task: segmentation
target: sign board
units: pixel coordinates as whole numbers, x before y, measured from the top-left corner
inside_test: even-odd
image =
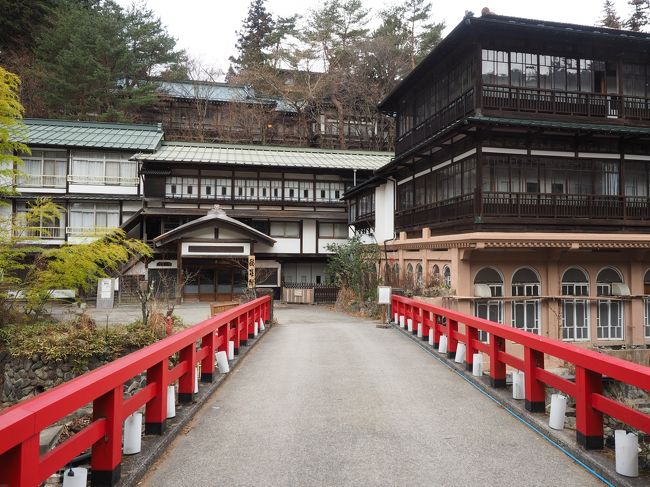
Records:
[[[303,290],[301,289],[296,289],[294,292],[294,296],[298,297],[302,297],[303,295]]]
[[[97,309],[109,309],[113,308],[114,288],[114,280],[109,278],[105,278],[98,281],[97,296],[96,305]]]
[[[392,287],[388,286],[378,286],[378,304],[391,304]]]
[[[256,284],[255,260],[255,256],[249,256],[248,259],[248,288],[251,289],[255,288]]]

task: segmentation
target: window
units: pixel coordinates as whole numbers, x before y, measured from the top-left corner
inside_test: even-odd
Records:
[[[499,299],[482,298],[475,301],[474,306],[474,312],[475,316],[498,323],[503,323],[503,301]],[[474,280],[474,285],[481,284],[489,286],[491,298],[498,298],[503,297],[503,280],[500,273],[496,270],[492,268],[483,268],[477,274]],[[479,339],[484,342],[488,340],[488,333],[483,331],[479,331]]]
[[[198,178],[194,177],[172,176],[166,178],[165,196],[169,198],[198,198]]]
[[[319,222],[319,238],[347,238],[349,233],[347,224],[341,223],[325,223]]]
[[[417,288],[421,288],[422,287],[424,283],[423,276],[423,269],[422,265],[418,263],[416,266],[415,275],[415,284]]]
[[[580,269],[576,268],[570,268],[563,275],[561,283],[561,288],[562,296],[572,297],[562,299],[562,340],[589,340],[589,301],[583,298],[589,296],[589,282],[586,273]]]
[[[258,181],[255,179],[236,179],[234,185],[235,195],[235,199],[244,200],[257,200],[258,190]]]
[[[340,182],[316,182],[316,202],[339,202],[345,188],[344,183]]]
[[[414,272],[412,264],[409,263],[407,266],[406,273],[407,273],[406,278],[409,284],[413,284],[414,282]]]
[[[482,78],[484,84],[501,85],[509,85],[508,51],[482,50]]]
[[[201,178],[201,198],[210,199],[230,199],[231,191],[231,180],[228,178],[208,178]]]
[[[29,213],[30,203],[26,202],[16,202],[16,219],[17,227],[14,231],[15,236],[20,237],[27,237],[47,239],[58,238],[63,238],[64,234],[64,222],[62,218],[57,218],[51,219],[31,213]]]
[[[66,184],[67,156],[66,151],[55,151],[33,150],[30,155],[22,155],[21,158],[25,164],[20,169],[23,174],[18,177],[17,185],[24,187],[36,187],[65,188]]]
[[[289,238],[300,238],[300,226],[299,222],[271,222],[270,227],[270,237]]]
[[[649,180],[648,167],[647,163],[639,162],[625,162],[625,196],[631,196],[646,197],[648,196]]]
[[[445,266],[443,270],[443,283],[445,287],[450,288],[451,288],[451,272],[449,267]]]
[[[645,296],[644,301],[644,328],[645,332],[644,335],[646,339],[650,338],[650,298]],[[647,271],[644,277],[644,294],[646,295],[650,294],[650,271]]]
[[[284,181],[284,201],[300,201],[300,195],[299,191],[300,187],[300,181]]]
[[[512,303],[512,326],[522,330],[534,333],[539,334],[540,313],[540,300],[532,297],[540,297],[540,283],[536,272],[529,268],[523,268],[515,272],[512,279],[512,295],[514,299]]]
[[[646,66],[642,64],[635,64],[623,63],[623,94],[638,97],[646,97]]]
[[[623,304],[621,300],[606,299],[612,295],[612,283],[622,283],[623,281],[618,271],[612,268],[606,268],[601,270],[597,277],[597,296],[604,298],[597,301],[597,338],[604,340],[618,340],[623,339],[623,327],[624,321],[623,308]]]
[[[71,156],[71,173],[69,177],[70,182],[81,184],[104,185],[124,185],[137,186],[139,181],[136,161],[128,161],[132,154],[114,153],[88,152],[73,152]]]
[[[106,229],[115,228],[120,225],[120,213],[119,204],[101,203],[72,203],[70,210],[70,234],[83,234],[99,229]]]

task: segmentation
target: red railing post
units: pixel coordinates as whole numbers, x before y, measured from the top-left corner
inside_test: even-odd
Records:
[[[235,330],[234,335],[239,337],[240,346],[248,346],[248,332],[247,327],[244,316],[239,315],[237,319],[230,323],[231,328]],[[229,331],[229,335],[234,332]]]
[[[93,422],[103,418],[106,422],[105,436],[92,445],[91,466],[92,471],[91,482],[92,487],[115,486],[120,479],[121,473],[122,445],[122,415],[121,411],[123,394],[123,384],[116,388],[101,396],[93,401]]]
[[[201,349],[207,349],[207,353],[201,362],[201,382],[211,383],[213,381],[215,374],[215,352],[216,354],[215,345],[216,341],[214,332],[210,332],[210,333],[202,337]]]
[[[235,355],[239,355],[239,350],[241,345],[243,333],[242,330],[242,323],[241,316],[239,316],[236,320],[236,332],[234,338],[234,351]]]
[[[544,369],[544,354],[529,347],[524,347],[524,354],[525,393],[525,406],[528,411],[535,412],[545,412],[545,384],[537,379],[537,368]]]
[[[179,352],[179,359],[180,363],[188,363],[188,371],[179,378],[179,391],[178,395],[179,403],[184,404],[192,403],[194,395],[195,377],[196,371],[195,367],[196,361],[196,347],[194,343],[185,347]]]
[[[147,370],[147,384],[155,383],[155,394],[153,399],[147,403],[145,411],[145,434],[150,434],[161,435],[165,429],[167,398],[166,380],[167,364],[168,359],[156,364]]]
[[[440,347],[439,346],[440,337],[441,335],[439,325],[439,315],[433,313],[433,329],[434,335],[433,346],[436,348]]]
[[[587,449],[603,449],[603,414],[592,407],[592,394],[602,394],[603,389],[602,382],[602,375],[591,371],[577,365],[575,369],[576,385],[576,428],[577,442]]]
[[[253,310],[251,310],[247,312],[245,317],[246,327],[248,334],[248,338],[253,340],[254,336]]]
[[[467,370],[472,370],[473,366],[473,356],[476,351],[474,344],[475,341],[478,340],[478,330],[474,327],[465,324],[466,344],[466,348],[465,365]]]
[[[491,332],[489,336],[490,362],[490,383],[493,388],[503,388],[506,384],[506,365],[499,358],[499,352],[505,351],[505,341],[503,338],[496,336]]]
[[[218,335],[220,340],[217,349],[218,352],[223,351],[227,354],[228,350],[228,342],[230,335],[230,327],[231,323],[228,322],[221,325],[218,329]]]
[[[32,487],[38,484],[37,476],[38,472],[39,450],[39,433],[36,434],[0,455],[0,485],[5,485],[13,487]]]
[[[452,359],[455,355],[457,348],[458,341],[455,335],[458,330],[458,323],[456,320],[448,319],[447,322],[447,334],[448,344],[447,357]]]

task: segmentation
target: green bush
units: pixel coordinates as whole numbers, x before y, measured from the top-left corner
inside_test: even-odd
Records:
[[[113,359],[153,343],[158,339],[152,329],[139,322],[135,322],[127,325],[114,325],[107,328],[101,328],[80,327],[73,324],[49,323],[42,323],[26,325],[14,325],[0,328],[0,348],[4,348],[12,356],[26,358],[36,354],[43,359],[61,361],[73,356],[77,360],[84,360],[94,357],[103,357],[109,359]]]

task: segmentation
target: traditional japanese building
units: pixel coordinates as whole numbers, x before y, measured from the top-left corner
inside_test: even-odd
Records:
[[[347,193],[350,223],[382,245],[386,261],[381,265],[385,275],[420,288],[433,279],[450,288],[457,309],[558,339],[613,346],[650,343],[650,102],[648,90],[650,58],[650,34],[484,14],[481,18],[467,17],[384,100],[379,109],[397,119],[396,157],[372,178]]]

